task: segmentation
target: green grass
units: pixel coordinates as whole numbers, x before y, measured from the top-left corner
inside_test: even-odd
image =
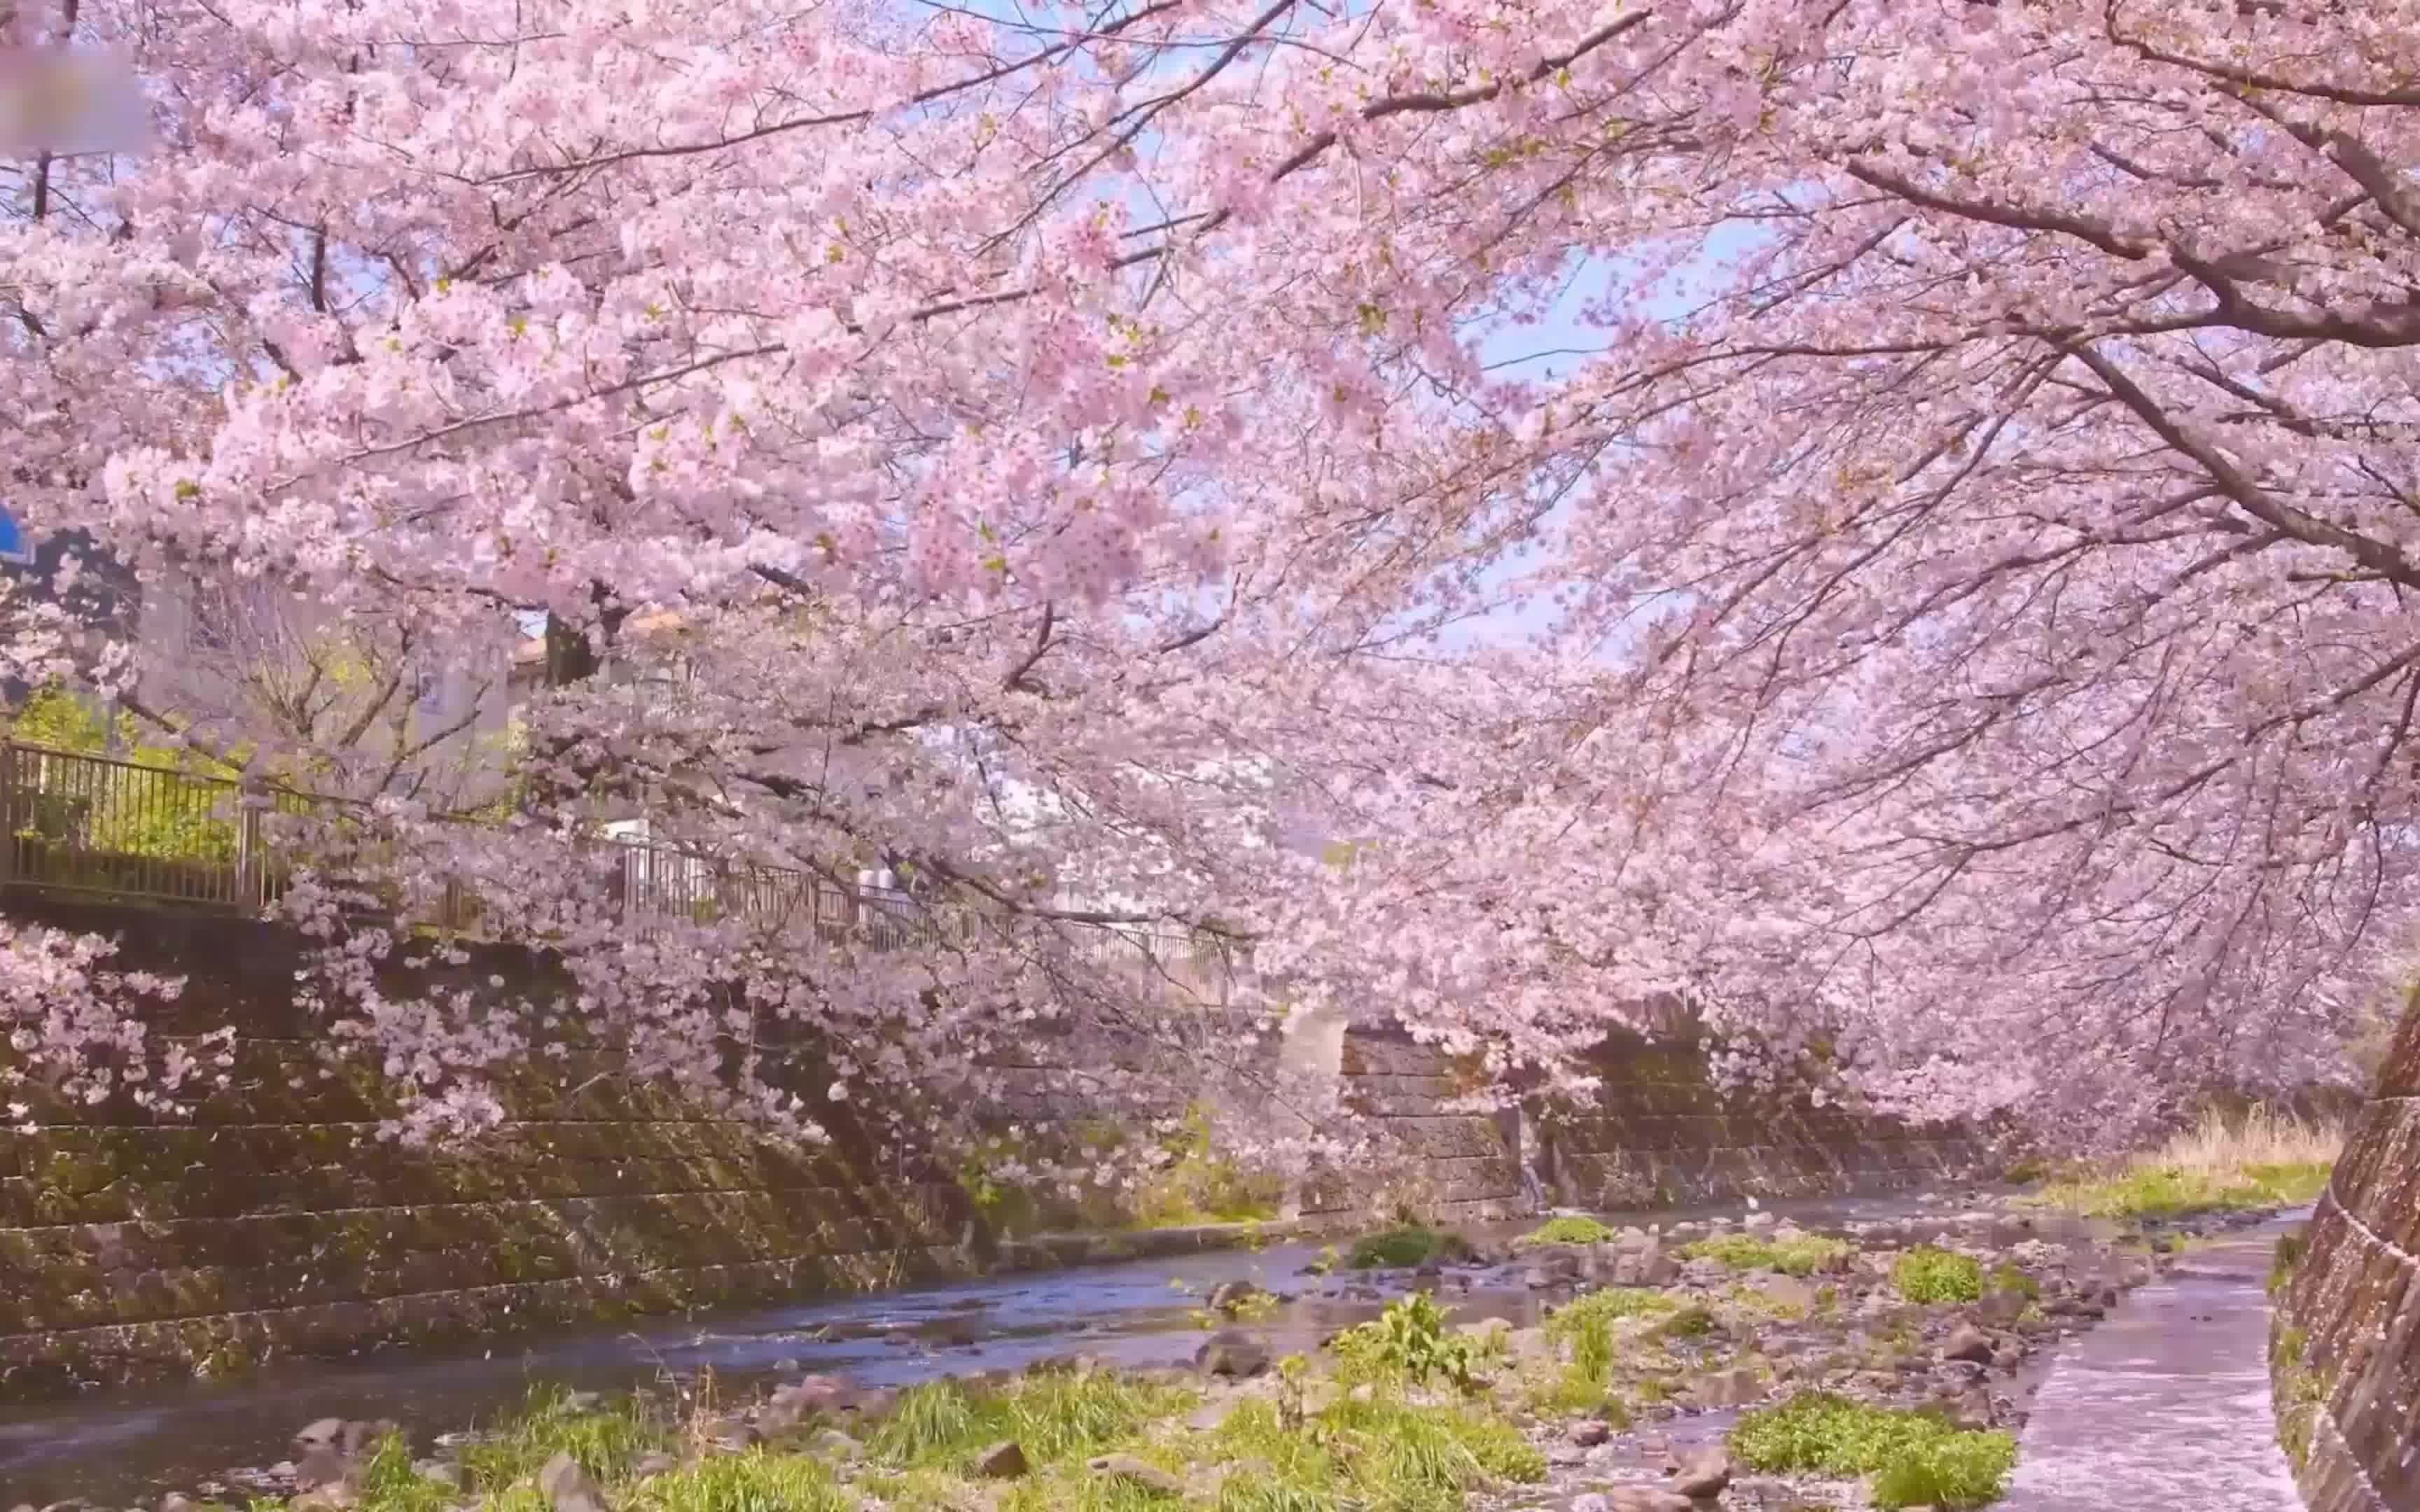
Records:
[[[1745,1469],[1773,1473],[1811,1473],[1846,1477],[1871,1476],[1869,1500],[1879,1509],[1928,1505],[1954,1512],[1981,1506],[2000,1496],[2015,1458],[2015,1442],[2008,1433],[1958,1430],[1935,1414],[1873,1407],[1824,1393],[1803,1393],[1777,1406],[1744,1412],[1730,1437],[1730,1453]]]
[[[1799,1277],[1809,1275],[1851,1253],[1851,1245],[1837,1239],[1812,1235],[1778,1241],[1744,1234],[1729,1234],[1692,1242],[1679,1252],[1685,1258],[1712,1258],[1738,1271],[1770,1270]]]
[[[1344,1259],[1347,1269],[1411,1268],[1433,1260],[1462,1259],[1470,1254],[1469,1245],[1459,1235],[1417,1224],[1407,1224],[1359,1238],[1354,1244]]]
[[[916,1386],[902,1395],[893,1414],[875,1431],[867,1445],[874,1457],[901,1467],[964,1471],[979,1452],[1003,1440],[1016,1440],[1031,1463],[1092,1457],[1125,1443],[1148,1423],[1191,1406],[1192,1394],[1106,1373],[1082,1376],[1056,1373],[1029,1377],[997,1391],[970,1390],[956,1381],[945,1380]]]
[[[1569,1396],[1591,1386],[1601,1392],[1610,1376],[1615,1355],[1614,1324],[1622,1318],[1667,1318],[1678,1313],[1679,1304],[1656,1291],[1615,1287],[1587,1293],[1550,1313],[1544,1324],[1548,1339],[1570,1353]]]
[[[643,1454],[667,1446],[674,1436],[672,1426],[654,1415],[644,1404],[633,1398],[614,1398],[593,1408],[574,1408],[570,1395],[558,1389],[543,1388],[534,1392],[527,1406],[494,1427],[490,1434],[464,1447],[459,1456],[471,1490],[499,1491],[535,1473],[558,1452],[569,1452],[584,1470],[601,1481],[622,1477]]]
[[[559,1393],[547,1393],[460,1453],[467,1482],[461,1491],[416,1476],[404,1442],[392,1438],[375,1448],[360,1473],[360,1512],[548,1512],[529,1477],[555,1453],[568,1451],[595,1476],[616,1512],[848,1512],[870,1491],[897,1512],[954,1512],[978,1503],[1002,1512],[1174,1512],[1184,1502],[1138,1479],[1091,1473],[1086,1461],[1106,1452],[1131,1455],[1194,1489],[1191,1504],[1219,1512],[1458,1512],[1474,1490],[1504,1482],[1543,1480],[1545,1461],[1517,1427],[1488,1407],[1419,1403],[1387,1386],[1367,1401],[1341,1400],[1311,1417],[1271,1399],[1244,1399],[1215,1430],[1194,1431],[1182,1425],[1198,1394],[1116,1375],[1048,1373],[993,1387],[940,1381],[904,1393],[892,1415],[861,1435],[866,1456],[849,1488],[813,1456],[759,1447],[741,1454],[707,1456],[639,1482],[630,1473],[642,1454],[682,1447],[686,1427],[630,1399],[576,1412]],[[1032,1467],[1029,1475],[1005,1485],[976,1485],[969,1473],[977,1452],[1004,1439],[1017,1442]]]
[[[1974,1509],[1999,1498],[2016,1457],[2014,1438],[2004,1432],[1950,1431],[1914,1445],[1875,1471],[1869,1497],[1878,1508],[1928,1507]]]
[[[458,1498],[452,1489],[416,1474],[407,1443],[398,1436],[390,1436],[381,1441],[361,1466],[355,1485],[361,1506],[380,1512],[445,1512]]]
[[[1643,1288],[1609,1288],[1584,1293],[1550,1313],[1544,1325],[1550,1338],[1563,1341],[1594,1319],[1608,1323],[1627,1317],[1666,1317],[1680,1310],[1680,1303],[1663,1293]]]
[[[1600,1318],[1586,1319],[1571,1336],[1572,1370],[1585,1380],[1602,1383],[1609,1379],[1614,1362],[1615,1347],[1609,1320]]]
[[[2322,1162],[2246,1165],[2230,1172],[2173,1166],[2137,1165],[2109,1176],[2051,1184],[2039,1194],[2037,1201],[2090,1217],[2169,1219],[2207,1212],[2300,1205],[2316,1199],[2327,1183],[2332,1166]]]
[[[1516,1248],[1553,1244],[1588,1245],[1609,1242],[1616,1237],[1616,1231],[1594,1218],[1582,1215],[1556,1216],[1513,1242]]]
[[[2308,1121],[2257,1106],[2232,1117],[2213,1108],[2154,1149],[2120,1160],[2079,1166],[2046,1184],[2031,1200],[2090,1216],[2128,1219],[2170,1219],[2200,1212],[2300,1205],[2316,1199],[2323,1190],[2343,1141],[2343,1131],[2331,1123]]]
[[[2287,1290],[2304,1252],[2306,1239],[2301,1229],[2280,1237],[2274,1248],[2272,1268],[2266,1282],[2266,1289],[2271,1298],[2279,1297]]]
[[[1473,1390],[1479,1385],[1479,1374],[1502,1348],[1501,1335],[1449,1332],[1447,1315],[1426,1292],[1415,1291],[1388,1304],[1379,1318],[1343,1331],[1330,1342],[1340,1379],[1356,1382],[1420,1384],[1437,1378],[1462,1390]]]
[[[2312,1431],[2330,1394],[2327,1383],[2304,1359],[2307,1339],[2302,1329],[2281,1323],[2273,1326],[2270,1355],[2278,1441],[2283,1453],[2298,1472],[2306,1468]]]
[[[373,1448],[359,1471],[357,1486],[359,1512],[445,1512],[468,1501],[494,1512],[547,1512],[530,1479],[556,1453],[567,1452],[600,1483],[624,1478],[641,1455],[674,1445],[676,1428],[642,1401],[626,1397],[593,1407],[575,1407],[567,1394],[553,1387],[534,1391],[526,1405],[459,1451],[464,1485],[460,1491],[417,1475],[407,1444],[398,1437],[389,1437]],[[665,1505],[662,1512],[714,1512],[726,1504],[735,1512],[769,1504],[690,1502]],[[796,1512],[839,1512],[842,1503],[799,1501]]]
[[[1917,1304],[1967,1303],[1979,1301],[1983,1292],[1983,1273],[1978,1260],[1931,1246],[1918,1246],[1900,1255],[1892,1266],[1892,1286],[1905,1301]]]
[[[712,1457],[643,1482],[617,1505],[646,1512],[857,1512],[859,1497],[838,1487],[825,1465],[801,1454],[770,1454],[753,1448],[742,1454]]]
[[[1341,1401],[1300,1428],[1286,1426],[1274,1402],[1246,1399],[1199,1448],[1197,1460],[1232,1467],[1213,1504],[1223,1512],[1458,1512],[1469,1492],[1495,1482],[1538,1482],[1545,1473],[1544,1458],[1512,1424],[1473,1410],[1416,1406],[1384,1396],[1368,1402]],[[1064,1506],[1082,1512],[1132,1512],[1175,1505],[1166,1497],[1140,1503],[1098,1503],[1064,1495],[1054,1497],[1038,1485],[1030,1500],[1004,1503],[1002,1512],[1053,1512]]]
[[[1617,1428],[1627,1428],[1632,1421],[1628,1404],[1606,1380],[1588,1376],[1576,1365],[1557,1373],[1526,1392],[1523,1401],[1531,1412],[1547,1417],[1590,1417],[1603,1419]]]
[[[1631,1416],[1628,1404],[1616,1390],[1613,1381],[1618,1348],[1613,1327],[1620,1319],[1666,1317],[1675,1314],[1678,1305],[1656,1292],[1612,1288],[1588,1294],[1550,1314],[1544,1325],[1549,1340],[1568,1352],[1568,1361],[1553,1376],[1525,1391],[1525,1400],[1531,1411],[1545,1416],[1599,1416],[1618,1427],[1627,1427]]]

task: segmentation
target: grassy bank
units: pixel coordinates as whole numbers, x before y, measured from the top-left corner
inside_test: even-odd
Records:
[[[1382,1390],[1307,1409],[1298,1395],[1236,1401],[1223,1413],[1194,1417],[1204,1398],[1191,1388],[1121,1375],[1063,1371],[986,1386],[944,1380],[907,1391],[878,1424],[809,1423],[781,1440],[738,1453],[707,1453],[721,1427],[711,1412],[678,1415],[642,1397],[592,1406],[549,1393],[459,1453],[456,1486],[422,1474],[399,1440],[387,1440],[361,1467],[348,1512],[442,1512],[469,1505],[489,1512],[547,1512],[537,1480],[551,1459],[566,1453],[597,1484],[606,1505],[627,1512],[854,1512],[868,1492],[897,1512],[949,1512],[978,1504],[1003,1512],[1139,1512],[1194,1497],[1233,1512],[1449,1512],[1481,1485],[1543,1478],[1544,1460],[1515,1427],[1481,1407]],[[322,1504],[309,1494],[288,1504],[298,1512]],[[1014,1469],[1002,1465],[1001,1445],[1016,1445]]]
[[[2119,1218],[2173,1218],[2197,1213],[2298,1204],[2314,1200],[2322,1190],[2344,1140],[2341,1129],[2257,1108],[2236,1119],[2211,1114],[2153,1149],[2119,1159],[2069,1169],[2044,1184],[2033,1200],[2083,1215]]]

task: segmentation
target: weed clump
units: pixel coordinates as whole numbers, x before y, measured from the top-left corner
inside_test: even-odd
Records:
[[[1916,1304],[1969,1303],[1979,1301],[1983,1292],[1982,1268],[1976,1258],[1927,1245],[1916,1247],[1900,1256],[1892,1267],[1892,1285],[1903,1300]]]
[[[1445,1313],[1426,1292],[1414,1292],[1388,1304],[1378,1319],[1342,1332],[1331,1345],[1345,1377],[1358,1381],[1397,1380],[1417,1385],[1439,1378],[1465,1391],[1475,1388],[1479,1372],[1488,1363],[1495,1348],[1493,1338],[1448,1333]]]
[[[633,1503],[650,1512],[853,1512],[859,1504],[856,1494],[840,1489],[824,1464],[805,1455],[770,1453],[755,1447],[738,1455],[711,1456],[643,1482]]]
[[[1828,1266],[1849,1254],[1852,1246],[1839,1240],[1811,1235],[1774,1241],[1745,1234],[1732,1234],[1699,1241],[1684,1246],[1680,1252],[1683,1257],[1714,1259],[1737,1271],[1769,1270],[1802,1278]]]
[[[1588,1245],[1609,1242],[1616,1237],[1616,1231],[1597,1219],[1583,1215],[1563,1215],[1553,1218],[1513,1242],[1516,1248],[1553,1244]]]
[[[964,1470],[981,1449],[1004,1440],[1015,1440],[1032,1462],[1097,1455],[1136,1434],[1145,1424],[1183,1408],[1190,1399],[1188,1394],[1107,1373],[1081,1375],[1055,1373],[1030,1377],[998,1390],[971,1391],[954,1379],[932,1381],[903,1392],[894,1410],[873,1435],[867,1447],[878,1458],[907,1468]]]
[[[1496,1481],[1536,1482],[1545,1474],[1544,1456],[1510,1423],[1461,1409],[1417,1407],[1384,1396],[1367,1402],[1343,1401],[1325,1411],[1311,1431],[1288,1427],[1274,1403],[1250,1399],[1238,1405],[1211,1438],[1212,1457],[1235,1467],[1223,1482],[1215,1504],[1223,1512],[1340,1512],[1348,1507],[1391,1512],[1448,1512],[1462,1505],[1467,1492]],[[1035,1508],[1073,1506],[1094,1512],[1094,1504],[1065,1498],[1033,1504]],[[1100,1505],[1098,1512],[1124,1511],[1125,1503]]]
[[[452,1489],[419,1474],[402,1437],[391,1434],[380,1442],[362,1462],[356,1473],[354,1488],[362,1505],[381,1512],[446,1512],[458,1497]]]
[[[1470,1245],[1458,1235],[1418,1224],[1405,1224],[1357,1239],[1346,1257],[1345,1265],[1354,1270],[1408,1268],[1437,1260],[1462,1260],[1471,1256]]]
[[[2297,1230],[2279,1237],[2273,1252],[2272,1268],[2266,1282],[2267,1293],[2273,1297],[2278,1297],[2288,1288],[2304,1251],[2306,1239],[2303,1231]]]
[[[1745,1467],[1767,1473],[1807,1473],[1842,1476],[1871,1476],[1869,1499],[1879,1509],[1928,1505],[1958,1512],[1986,1504],[2000,1496],[2015,1457],[2015,1440],[2006,1433],[1959,1430],[1933,1413],[1873,1407],[1830,1394],[1805,1392],[1776,1406],[1745,1412],[1730,1436],[1730,1452]]]
[[[2009,1433],[1953,1431],[1922,1441],[1877,1469],[1869,1497],[1879,1508],[1927,1506],[1941,1508],[1970,1508],[1982,1506],[1999,1497],[2015,1458],[2015,1442]]]
[[[672,1437],[672,1426],[659,1420],[643,1398],[628,1397],[600,1402],[558,1389],[542,1388],[533,1393],[526,1407],[489,1433],[466,1445],[459,1457],[471,1489],[499,1493],[520,1479],[532,1476],[558,1452],[567,1452],[592,1475],[602,1481],[624,1476],[642,1455],[665,1446]]]
[[[1553,1413],[1584,1413],[1600,1416],[1619,1426],[1626,1426],[1629,1416],[1626,1404],[1613,1393],[1610,1384],[1616,1354],[1615,1323],[1625,1317],[1652,1318],[1673,1315],[1679,1305],[1658,1292],[1634,1288],[1606,1288],[1586,1294],[1548,1315],[1544,1327],[1550,1341],[1568,1352],[1568,1365],[1554,1381],[1530,1393],[1532,1410]]]
[[[1597,1320],[1608,1325],[1624,1317],[1666,1317],[1680,1310],[1680,1303],[1660,1292],[1642,1288],[1609,1288],[1585,1293],[1551,1312],[1544,1324],[1549,1337],[1562,1342]]]
[[[2040,1284],[2034,1277],[2013,1263],[2004,1261],[1993,1268],[1989,1276],[1990,1288],[1994,1292],[2013,1294],[2030,1301],[2039,1299],[2040,1292]]]

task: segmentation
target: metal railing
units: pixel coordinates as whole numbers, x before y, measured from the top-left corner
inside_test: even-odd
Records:
[[[95,754],[0,740],[0,887],[257,913],[278,903],[305,866],[395,903],[394,887],[380,875],[379,843],[365,806]],[[1003,918],[962,906],[936,904],[893,888],[845,887],[808,872],[718,856],[654,841],[600,836],[594,844],[612,853],[605,887],[622,927],[644,938],[680,923],[737,918],[801,926],[830,941],[854,941],[877,949],[974,943],[988,931],[1005,939]],[[1223,949],[1186,935],[1137,929],[1094,927],[1078,953],[1104,964],[1118,963],[1222,998],[1233,984],[1234,965]],[[477,938],[489,911],[474,887],[453,882],[415,913],[439,932]]]
[[[254,910],[274,901],[280,871],[265,852],[263,818],[269,813],[304,814],[318,805],[293,794],[244,793],[238,784],[126,760],[0,741],[0,883],[27,884],[54,890]]]

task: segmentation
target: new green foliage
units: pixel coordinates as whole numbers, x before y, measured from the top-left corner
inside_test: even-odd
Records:
[[[1544,1324],[1550,1339],[1569,1350],[1574,1369],[1586,1381],[1602,1383],[1609,1374],[1614,1353],[1614,1324],[1621,1319],[1632,1317],[1668,1317],[1677,1311],[1679,1304],[1658,1292],[1637,1288],[1614,1288],[1586,1293],[1550,1314]]]
[[[1583,1215],[1562,1215],[1552,1218],[1514,1242],[1516,1248],[1548,1244],[1588,1245],[1608,1242],[1615,1237],[1615,1231],[1598,1220]]]
[[[1436,1260],[1466,1258],[1470,1252],[1468,1244],[1457,1235],[1413,1222],[1361,1237],[1353,1245],[1344,1263],[1351,1269],[1407,1268]]]
[[[1684,1258],[1712,1258],[1737,1270],[1770,1270],[1795,1276],[1806,1276],[1829,1267],[1851,1252],[1851,1246],[1841,1241],[1813,1234],[1776,1240],[1744,1234],[1727,1234],[1689,1243],[1679,1252]]]
[[[19,742],[85,755],[99,755],[116,745],[118,754],[110,762],[71,762],[29,751],[18,756],[15,824],[21,831],[75,844],[83,850],[158,858],[225,862],[235,859],[239,846],[233,793],[227,781],[238,774],[189,750],[141,744],[141,730],[130,717],[119,716],[114,732],[92,708],[54,687],[35,692],[10,719],[9,734]]]
[[[459,1457],[475,1489],[498,1489],[534,1473],[558,1452],[569,1452],[590,1474],[605,1480],[626,1473],[640,1456],[667,1443],[671,1429],[641,1398],[621,1398],[595,1405],[560,1390],[541,1389],[533,1393],[527,1407],[464,1448]]]
[[[857,1495],[839,1487],[825,1465],[807,1456],[752,1449],[742,1454],[711,1456],[639,1483],[635,1493],[623,1504],[637,1512],[856,1512],[861,1504]]]
[[[2303,1231],[2297,1230],[2279,1237],[2273,1251],[2272,1268],[2266,1283],[2266,1289],[2272,1297],[2281,1296],[2288,1288],[2304,1251],[2306,1241]]]
[[[1274,1403],[1253,1400],[1240,1403],[1216,1432],[1205,1458],[1233,1466],[1212,1505],[1223,1512],[1459,1512],[1467,1494],[1493,1481],[1535,1482],[1545,1475],[1544,1458],[1517,1429],[1502,1420],[1474,1410],[1415,1406],[1384,1396],[1369,1401],[1340,1401],[1297,1430],[1283,1425]]]
[[[1953,1512],[1982,1506],[2000,1496],[2015,1458],[2015,1440],[2006,1433],[1960,1430],[1933,1413],[1874,1407],[1826,1393],[1802,1393],[1778,1405],[1744,1413],[1729,1437],[1731,1453],[1741,1465],[1759,1472],[1872,1477],[1869,1496],[1879,1508],[1931,1506]]]
[[[1488,1361],[1491,1344],[1479,1337],[1448,1332],[1445,1314],[1427,1292],[1415,1292],[1390,1303],[1378,1319],[1344,1331],[1333,1341],[1333,1350],[1346,1376],[1363,1380],[1397,1378],[1418,1384],[1437,1378],[1466,1391],[1477,1384],[1477,1373]]]
[[[1983,1290],[1983,1272],[1978,1259],[1931,1246],[1918,1246],[1901,1254],[1894,1263],[1891,1275],[1893,1287],[1905,1301],[1917,1304],[1967,1303],[1980,1300]]]
[[[961,1469],[983,1448],[1004,1440],[1016,1440],[1031,1461],[1087,1457],[1115,1446],[1155,1418],[1179,1410],[1189,1399],[1185,1394],[1117,1375],[1055,1372],[1025,1378],[999,1390],[971,1390],[954,1379],[929,1382],[903,1393],[892,1416],[874,1433],[868,1447],[878,1457],[904,1466]]]

